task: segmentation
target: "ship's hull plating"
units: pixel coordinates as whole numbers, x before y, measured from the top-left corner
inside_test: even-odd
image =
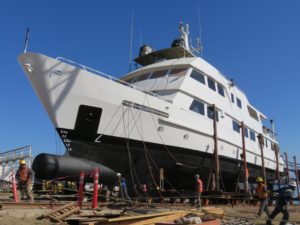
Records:
[[[214,162],[212,154],[171,146],[166,146],[158,144],[139,141],[110,136],[102,135],[100,143],[92,142],[93,137],[88,138],[84,135],[82,136],[74,130],[57,129],[60,134],[68,133],[68,139],[72,140],[72,151],[68,152],[72,156],[80,157],[100,163],[125,176],[130,183],[132,182],[138,186],[144,184],[152,186],[159,185],[159,180],[160,168],[164,169],[165,180],[164,185],[166,188],[189,189],[193,188],[194,182],[194,174],[199,173],[204,182],[204,187],[207,188],[209,178],[211,171],[214,167]],[[240,162],[226,157],[220,156],[221,180],[221,189],[225,191],[235,191],[238,179],[241,183],[243,179],[243,173],[240,173]],[[261,175],[261,167],[252,164],[248,164],[249,176],[249,183],[254,182],[256,177]],[[274,171],[266,169],[268,180],[274,180],[275,176]],[[180,159],[180,162],[175,161]]]

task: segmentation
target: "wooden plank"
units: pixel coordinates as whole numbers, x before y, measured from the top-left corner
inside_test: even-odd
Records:
[[[46,217],[50,215],[63,209],[72,205],[74,205],[74,203],[69,203],[67,204],[62,206],[54,210],[47,214],[44,214],[43,217]]]
[[[62,219],[63,219],[68,216],[71,215],[80,210],[80,208],[78,207],[75,208],[70,210],[57,217],[57,218],[61,220]]]
[[[181,210],[179,211],[170,211],[162,213],[145,214],[144,215],[132,216],[122,217],[109,219],[108,222],[118,222],[131,220],[140,219],[155,217],[167,215],[177,213],[184,212],[186,212]]]
[[[185,212],[179,212],[168,215],[162,216],[157,217],[145,220],[129,223],[127,224],[130,225],[153,225],[158,222],[164,221],[168,222],[172,222],[177,219],[184,216],[189,213]]]

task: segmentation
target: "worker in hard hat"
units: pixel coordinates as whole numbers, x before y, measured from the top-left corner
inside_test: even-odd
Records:
[[[194,203],[198,202],[197,203],[199,204],[197,204],[198,208],[201,208],[202,204],[201,203],[201,197],[203,190],[203,184],[199,174],[195,174],[195,180],[194,187],[195,195],[195,199]]]
[[[34,173],[33,172],[30,168],[26,166],[26,161],[23,159],[22,158],[19,162],[20,165],[16,173],[16,177],[18,184],[18,188],[20,195],[19,195],[22,199],[26,194],[27,199],[29,199],[32,203],[34,200],[32,192],[33,180]]]
[[[283,215],[280,225],[286,225],[288,221],[289,217],[289,214],[287,206],[289,201],[292,199],[294,192],[297,186],[296,182],[295,181],[291,181],[288,187],[284,187],[278,190],[274,191],[274,193],[277,193],[278,197],[275,207],[275,208],[268,218],[266,222],[266,225],[272,225],[271,221],[281,212]]]
[[[256,180],[257,184],[256,191],[256,198],[257,196],[259,203],[260,201],[260,205],[258,213],[256,215],[257,217],[261,217],[263,211],[265,211],[265,212],[269,217],[270,213],[268,206],[268,191],[266,185],[264,183],[262,178],[260,177],[259,176]]]

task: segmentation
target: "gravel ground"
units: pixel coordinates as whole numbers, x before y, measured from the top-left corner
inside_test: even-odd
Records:
[[[52,225],[57,224],[44,219],[45,220],[41,220],[35,219],[43,214],[47,213],[51,210],[47,209],[2,209],[0,212],[0,224],[3,225]],[[255,215],[257,213],[258,207],[243,205],[232,207],[228,206],[220,207],[225,209],[225,214],[221,221],[223,225],[264,225],[266,221],[266,216],[264,215],[260,218],[256,218]],[[300,225],[300,206],[289,206],[290,218],[290,224]],[[273,221],[273,225],[279,225],[280,220],[283,215],[279,215],[276,217],[277,221]],[[271,212],[274,207],[270,207]]]

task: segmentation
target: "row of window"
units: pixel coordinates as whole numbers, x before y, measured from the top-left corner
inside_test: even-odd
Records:
[[[145,80],[150,79],[155,79],[166,76],[166,75],[171,76],[183,76],[186,74],[187,70],[187,68],[180,68],[176,69],[171,69],[169,73],[167,72],[170,70],[163,70],[151,72],[135,76],[131,78],[124,80],[128,83],[131,83]]]
[[[189,109],[192,111],[202,115],[205,116],[205,111],[208,118],[213,119],[213,109],[212,107],[201,102],[194,99]],[[252,130],[246,127],[244,127],[244,136],[255,142],[256,142],[256,133]],[[240,134],[241,131],[240,124],[234,120],[232,120],[232,122],[233,130]],[[219,121],[219,118],[218,111],[216,111],[216,120]],[[268,141],[269,140],[265,139],[265,145],[268,149]]]
[[[218,91],[218,92],[221,96],[225,97],[225,93],[224,89],[222,85],[216,82],[212,79],[209,77],[207,77],[207,79],[208,87],[214,91]],[[205,85],[206,84],[205,79],[205,75],[200,72],[196,70],[192,70],[190,77],[201,83]]]
[[[250,139],[254,141],[256,141],[256,135],[254,131],[250,129],[246,128],[248,127],[244,127],[244,135],[247,139],[249,137],[249,133],[250,133]],[[233,130],[239,133],[241,132],[240,129],[240,124],[234,120],[232,120],[232,122]],[[249,129],[249,132],[248,131]]]
[[[208,118],[213,119],[213,109],[212,107],[201,102],[194,99],[189,109],[192,111],[202,115],[205,116],[205,111]],[[244,127],[244,135],[246,138],[250,138],[252,141],[256,142],[256,133],[252,130],[246,127]],[[240,124],[234,120],[232,120],[232,124],[233,130],[239,133],[241,132]],[[218,111],[216,111],[216,120],[219,121],[219,118]],[[266,138],[265,143],[266,147],[268,147],[268,142]]]

